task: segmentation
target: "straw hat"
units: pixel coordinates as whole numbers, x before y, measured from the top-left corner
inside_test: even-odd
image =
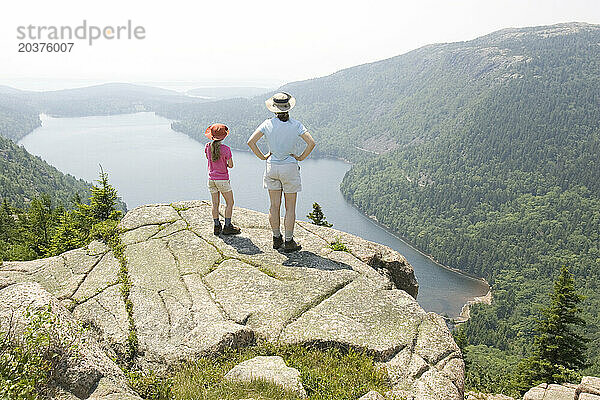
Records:
[[[296,103],[296,99],[288,93],[283,92],[279,92],[264,102],[269,111],[276,113],[280,113],[287,112],[293,108]]]
[[[215,123],[217,124],[213,124],[207,128],[205,132],[205,136],[211,140],[222,140],[226,138],[229,133],[228,127],[220,123]]]

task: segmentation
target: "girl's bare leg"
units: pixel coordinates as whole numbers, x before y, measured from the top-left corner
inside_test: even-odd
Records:
[[[216,193],[211,193],[212,205],[212,215],[213,219],[218,219],[219,217],[220,194],[219,192],[214,192]]]
[[[233,191],[229,191],[221,194],[225,200],[226,204],[225,214],[225,218],[231,218],[232,216],[232,212],[234,204],[234,200]]]

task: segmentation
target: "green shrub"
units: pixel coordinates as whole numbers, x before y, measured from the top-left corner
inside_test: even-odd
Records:
[[[110,246],[115,243],[116,238],[118,235],[118,221],[112,220],[106,220],[93,225],[91,230],[90,235],[93,239],[99,240],[105,243]]]
[[[62,364],[66,359],[77,356],[77,345],[80,335],[73,335],[68,340],[60,331],[63,326],[56,315],[52,314],[50,306],[43,309],[34,311],[27,310],[24,315],[29,321],[20,338],[15,337],[15,327],[13,323],[9,323],[8,332],[0,332],[0,399],[27,400],[48,397],[48,384],[54,380],[58,365]],[[81,328],[77,326],[78,334]]]

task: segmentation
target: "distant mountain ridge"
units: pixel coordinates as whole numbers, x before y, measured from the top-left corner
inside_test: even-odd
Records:
[[[598,26],[579,23],[571,23],[547,27],[508,29],[496,32],[468,42],[429,45],[392,58],[345,69],[324,77],[289,83],[279,89],[293,94],[299,100],[292,116],[303,121],[319,140],[318,154],[332,155],[353,160],[360,160],[436,136],[442,128],[470,104],[474,104],[508,79],[517,79],[519,66],[526,65],[533,55],[528,52],[541,49],[522,47],[526,40],[538,39],[543,41],[544,35],[589,35],[597,32]],[[200,104],[175,105],[162,105],[156,112],[178,121],[173,124],[174,128],[202,141],[205,127],[216,120],[227,123],[234,133],[228,140],[236,147],[245,147],[245,140],[263,120],[272,116],[263,105],[270,93],[250,99],[232,99]]]
[[[220,99],[244,97],[252,97],[266,93],[270,91],[269,89],[262,87],[202,87],[189,90],[186,93],[191,96],[199,96],[212,99]]]

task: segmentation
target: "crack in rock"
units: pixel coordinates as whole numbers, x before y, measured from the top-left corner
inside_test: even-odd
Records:
[[[168,335],[169,341],[172,337],[171,331],[172,327],[172,322],[170,312],[168,308],[165,300],[162,294],[165,290],[166,289],[162,289],[157,292],[163,306],[166,312],[168,324]]]
[[[168,240],[163,240],[164,245],[172,256],[175,262],[175,267],[177,270],[180,282],[183,286],[187,295],[191,305],[189,307],[185,306],[184,307],[189,309],[191,313],[191,310],[193,303],[192,297],[188,286],[183,278],[183,274],[181,273],[180,262],[174,251],[169,244]]]
[[[312,302],[303,307],[299,310],[286,321],[284,323],[277,336],[277,340],[278,342],[283,332],[287,326],[291,324],[297,320],[303,315],[321,304],[333,296],[345,287],[355,280],[351,279],[346,282],[342,282],[334,287],[331,291],[316,299]]]
[[[72,300],[75,293],[79,290],[90,274],[104,258],[109,252],[107,252],[98,257],[98,258],[94,263],[90,269],[85,273],[82,280],[78,283],[77,287],[73,290],[71,294],[69,295],[64,296],[64,298],[68,298]],[[66,259],[65,262],[66,264]]]
[[[124,330],[122,328],[119,324],[119,321],[116,315],[108,308],[103,305],[98,299],[94,298],[93,301],[97,304],[98,304],[100,308],[104,309],[103,310],[111,315],[115,321],[115,324],[120,331],[124,334],[128,333]]]
[[[74,299],[70,298],[75,302],[76,306],[74,307],[76,307],[87,302],[88,301],[93,299],[102,293],[109,288],[117,285],[121,283],[119,282],[113,282],[102,288],[98,290],[92,295],[86,298],[81,300]]]
[[[207,283],[204,276],[200,276],[201,283],[202,283],[208,292],[211,299],[214,303],[224,319],[237,323],[232,317],[228,315],[224,308],[216,298],[216,295],[213,288]]]

